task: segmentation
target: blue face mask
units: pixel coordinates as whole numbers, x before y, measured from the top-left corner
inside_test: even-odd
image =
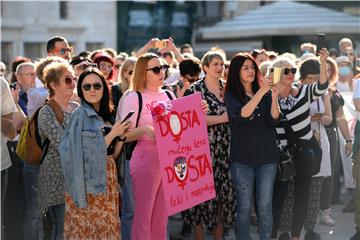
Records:
[[[347,76],[351,73],[351,69],[347,66],[341,66],[343,67],[339,67],[339,75],[345,77],[343,76]]]

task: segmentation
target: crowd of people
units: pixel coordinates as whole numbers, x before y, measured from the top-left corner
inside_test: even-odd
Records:
[[[300,46],[301,57],[289,52],[281,54],[265,49],[256,49],[238,53],[228,59],[225,51],[217,47],[210,49],[200,58],[195,57],[191,45],[185,44],[178,48],[172,38],[164,39],[153,38],[132,55],[109,48],[81,52],[76,56],[64,37],[54,36],[47,41],[47,56],[40,59],[30,59],[25,56],[18,56],[11,62],[11,71],[7,75],[5,63],[0,62],[1,88],[1,204],[2,239],[171,239],[168,229],[168,215],[166,209],[151,111],[153,103],[172,100],[200,92],[203,100],[198,103],[205,112],[216,194],[215,198],[183,211],[181,235],[203,240],[207,231],[216,239],[222,239],[234,227],[236,239],[250,239],[250,225],[257,225],[259,239],[298,240],[304,228],[304,240],[318,240],[322,237],[313,230],[319,217],[319,224],[330,226],[336,225],[331,212],[331,204],[341,203],[341,180],[346,176],[340,170],[347,171],[345,161],[353,161],[353,179],[360,180],[360,76],[352,41],[348,38],[340,39],[339,49],[318,49],[315,44],[305,43]],[[21,130],[34,118],[42,147],[46,146],[39,165],[31,164],[16,153]],[[309,152],[315,144],[321,148],[319,168],[315,173],[311,168],[313,164],[300,161],[294,149],[302,142]],[[350,192],[352,196],[342,211],[355,211],[356,231],[351,240],[360,240],[360,191],[358,183]],[[280,150],[290,155],[295,170],[293,176],[286,180],[279,178]],[[347,104],[355,108],[356,114],[351,120],[346,112]],[[343,96],[351,94],[350,102]],[[278,68],[282,73],[277,77]]]

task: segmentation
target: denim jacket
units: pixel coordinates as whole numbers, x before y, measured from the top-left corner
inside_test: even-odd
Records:
[[[105,140],[102,131],[103,121],[93,108],[86,103],[82,101],[80,106],[72,114],[59,147],[60,157],[64,175],[66,191],[69,193],[76,206],[80,208],[87,208],[86,195],[89,194],[93,194],[104,193],[106,190],[106,162],[107,152]]]

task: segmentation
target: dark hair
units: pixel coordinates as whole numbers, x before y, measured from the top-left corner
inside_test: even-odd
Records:
[[[78,79],[77,88],[78,95],[80,99],[88,104],[95,109],[92,104],[86,101],[83,94],[82,83],[86,76],[90,75],[91,74],[96,74],[100,78],[103,85],[103,95],[100,101],[100,106],[98,114],[102,118],[104,122],[108,121],[112,122],[113,120],[113,110],[110,104],[110,100],[109,89],[108,89],[106,81],[102,73],[99,69],[92,67],[91,68],[87,68],[84,72],[82,72]]]
[[[264,49],[254,49],[251,54],[251,56],[255,59],[259,54],[263,54],[267,56],[268,56],[268,54],[266,50]]]
[[[78,56],[81,57],[89,58],[91,54],[91,52],[89,51],[83,51],[79,53]]]
[[[74,66],[79,64],[85,61],[93,63],[91,62],[93,61],[89,58],[87,58],[80,56],[77,56],[73,57],[70,63],[70,66],[71,64],[73,68]]]
[[[47,47],[47,51],[48,53],[55,49],[55,43],[58,42],[67,42],[67,40],[63,37],[59,36],[55,36],[51,38],[47,41],[46,49]]]
[[[225,92],[229,92],[229,91],[235,96],[239,98],[242,103],[246,103],[246,95],[244,87],[240,80],[240,71],[243,65],[246,60],[251,60],[254,66],[255,70],[255,78],[253,82],[252,83],[252,89],[255,94],[259,89],[259,69],[254,59],[250,54],[246,53],[239,53],[233,57],[230,63],[227,80],[225,90]]]
[[[11,66],[11,72],[12,70],[11,78],[10,82],[12,83],[17,82],[16,74],[15,73],[18,65],[20,65],[22,63],[27,62],[31,62],[31,59],[30,59],[26,57],[20,56],[18,56],[12,61]]]
[[[195,59],[189,58],[190,59],[186,59],[180,62],[179,67],[181,77],[182,76],[184,76],[188,74],[192,76],[201,72],[201,70],[200,61],[196,61]]]
[[[183,53],[184,49],[188,48],[192,49],[192,46],[190,44],[186,43],[180,46],[180,53]]]
[[[320,74],[320,61],[316,58],[309,58],[311,59],[307,59],[301,63],[300,70],[300,79],[305,79],[308,74]]]

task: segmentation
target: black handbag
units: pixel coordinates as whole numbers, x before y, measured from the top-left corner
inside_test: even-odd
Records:
[[[276,138],[279,152],[279,160],[277,164],[277,171],[276,180],[279,181],[283,182],[288,181],[294,178],[296,173],[295,166],[292,157],[289,152],[285,148],[281,146],[280,140],[278,138],[276,132],[275,134]]]
[[[299,139],[295,134],[291,128],[287,120],[283,121],[285,127],[285,131],[287,136],[289,149],[290,149],[290,153],[293,158],[295,163],[296,175],[313,176],[320,172],[320,169],[322,157],[322,151],[318,142],[313,135],[310,140]]]

